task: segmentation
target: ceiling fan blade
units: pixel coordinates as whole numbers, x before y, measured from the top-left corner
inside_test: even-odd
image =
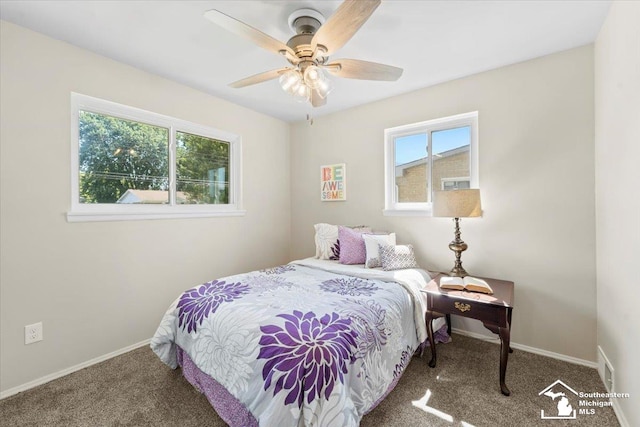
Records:
[[[332,74],[339,77],[355,79],[394,81],[399,79],[403,72],[402,68],[392,66],[378,63],[352,59],[337,59],[322,67]]]
[[[348,41],[349,41],[358,30],[368,19],[375,10],[380,4],[382,0],[345,0],[336,11],[317,31],[312,40],[311,45],[314,46],[321,45],[327,48],[326,55],[329,55],[341,48]]]
[[[272,70],[254,75],[237,81],[229,84],[230,87],[235,88],[241,88],[247,86],[264,82],[273,79],[278,78],[282,74],[292,68],[286,67],[280,69]]]
[[[317,90],[312,90],[311,94],[311,98],[310,101],[313,107],[319,107],[325,105],[327,101],[326,98],[322,98],[319,94]]]
[[[286,57],[296,58],[295,53],[292,49],[285,44],[253,27],[250,26],[217,10],[213,9],[204,13],[205,18],[227,30],[237,35],[247,38],[257,45],[272,52],[283,55],[290,54]]]

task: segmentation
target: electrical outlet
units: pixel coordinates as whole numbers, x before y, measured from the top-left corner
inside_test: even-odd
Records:
[[[28,325],[25,326],[25,344],[29,344],[43,340],[43,328],[42,321],[34,324]]]

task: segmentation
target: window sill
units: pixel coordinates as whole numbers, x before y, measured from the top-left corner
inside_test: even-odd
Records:
[[[125,213],[121,212],[107,212],[95,211],[87,212],[71,211],[67,213],[67,222],[93,222],[116,221],[148,220],[167,219],[184,219],[197,218],[220,217],[245,216],[246,210],[226,210],[224,211],[194,211],[188,212],[184,211],[180,212],[129,212]]]

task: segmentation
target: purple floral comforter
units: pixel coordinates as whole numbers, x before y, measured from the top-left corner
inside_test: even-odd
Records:
[[[396,282],[368,273],[358,276],[355,268],[347,275],[331,271],[334,264],[327,262],[328,270],[317,261],[304,261],[211,281],[184,292],[168,309],[151,342],[151,347],[163,362],[175,369],[178,365],[178,353],[184,352],[197,368],[222,386],[249,411],[261,426],[297,426],[301,425],[356,426],[362,417],[376,405],[396,383],[417,347],[424,339],[424,321],[416,323],[416,319],[424,319],[419,293],[420,280]]]

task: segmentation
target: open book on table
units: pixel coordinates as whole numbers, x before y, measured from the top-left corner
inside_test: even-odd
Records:
[[[447,289],[464,290],[489,294],[493,294],[493,290],[485,280],[469,276],[463,277],[454,277],[442,276],[440,279],[440,288]]]

